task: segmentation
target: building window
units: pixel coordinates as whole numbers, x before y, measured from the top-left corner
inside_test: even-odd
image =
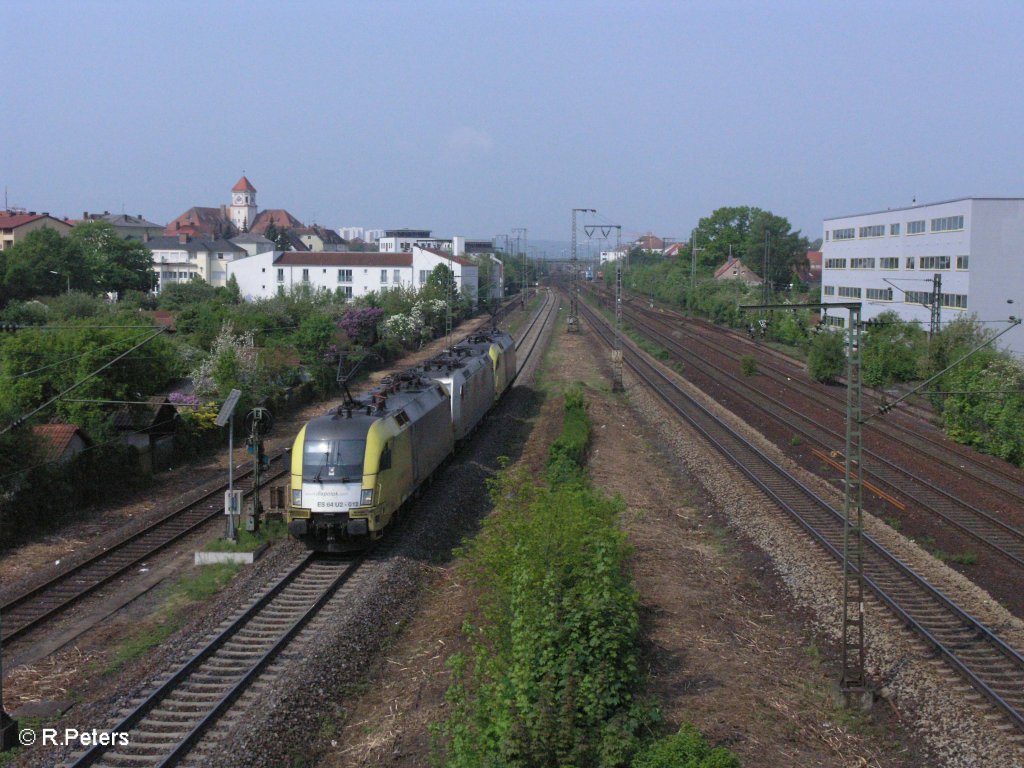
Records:
[[[915,270],[915,261],[914,257],[907,257],[905,260],[905,269],[910,270]]]
[[[907,234],[910,235],[923,234],[925,231],[925,220],[920,220],[916,221],[907,222]]]
[[[931,270],[950,270],[951,256],[927,256],[925,257],[920,257],[920,268]]]
[[[833,240],[850,240],[855,238],[855,229],[851,227],[851,228],[842,229],[833,231]]]
[[[346,298],[352,298],[353,293],[353,289],[351,285],[343,286],[338,288],[342,296]]]
[[[931,232],[941,232],[963,230],[964,217],[961,215],[959,216],[953,216],[937,218],[931,220]]]
[[[827,243],[830,239],[830,231],[826,231],[825,236],[825,240]]]
[[[422,285],[426,284],[429,274],[429,270],[419,270],[419,283]]]
[[[278,268],[277,271],[277,282],[283,282],[284,280],[284,269],[282,268]]]
[[[388,281],[388,273],[386,269],[382,269],[380,272],[380,282],[385,285]]]
[[[853,298],[861,298],[861,287],[839,286],[838,289],[838,294],[840,297]]]
[[[882,257],[880,260],[880,268],[884,270],[897,270],[898,268],[899,261],[897,257]]]
[[[845,328],[845,318],[841,317],[833,316],[826,315],[823,319],[825,325],[838,328]]]
[[[875,269],[875,257],[862,257],[860,258],[852,258],[850,261],[850,269]]]
[[[904,303],[931,306],[932,292],[923,291],[906,291],[904,297]]]
[[[302,273],[302,282],[307,283],[309,282],[309,269],[307,268],[303,268]]]
[[[900,223],[891,223],[890,226],[890,233],[889,231],[890,236],[898,236],[900,233]]]
[[[859,228],[859,238],[872,238],[884,236],[884,232],[885,228],[884,225],[872,225],[868,226],[863,226]]]
[[[877,288],[866,288],[866,297],[868,300],[883,301],[892,301],[893,297],[892,288],[879,289]]]
[[[967,309],[967,294],[955,294],[943,293],[941,296],[941,302],[943,307],[962,309]]]
[[[351,283],[353,279],[352,269],[338,269],[337,275],[337,279],[339,283]]]
[[[969,263],[969,255],[961,255],[957,256],[956,267],[957,270],[967,270]]]
[[[397,285],[400,283],[400,270],[396,268],[393,272],[393,283]]]
[[[325,275],[327,272],[326,268],[325,267],[322,271],[322,275],[323,274]]]
[[[825,285],[823,288],[823,295],[831,296],[835,296],[835,286],[829,285]]]
[[[266,272],[266,268],[261,268],[261,273],[265,273]]]
[[[825,260],[825,268],[832,269],[846,269],[846,258],[830,258]]]

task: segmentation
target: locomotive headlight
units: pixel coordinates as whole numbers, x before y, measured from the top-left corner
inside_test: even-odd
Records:
[[[360,506],[370,506],[373,504],[374,496],[374,489],[362,489],[361,495]]]
[[[301,489],[292,489],[292,505],[296,507],[301,507],[302,501],[302,493]]]

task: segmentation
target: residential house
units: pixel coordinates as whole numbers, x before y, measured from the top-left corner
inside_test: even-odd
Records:
[[[412,254],[370,252],[341,252],[275,251],[262,253],[233,261],[228,264],[228,273],[236,278],[243,298],[249,301],[304,289],[315,291],[329,290],[348,297],[365,295],[371,292],[400,286],[413,287]]]
[[[62,423],[36,425],[32,427],[32,432],[40,438],[44,445],[46,461],[66,462],[89,447],[93,445],[93,440],[82,430],[77,425]]]
[[[219,239],[213,240],[197,238],[182,234],[177,237],[163,237],[151,239],[147,244],[153,254],[153,269],[157,277],[155,290],[159,292],[169,284],[188,281],[197,276],[215,287],[225,286],[228,278],[227,264],[236,259],[245,257],[247,253],[244,249],[228,240]]]
[[[101,213],[90,213],[86,210],[78,223],[101,221],[111,224],[122,239],[146,241],[151,238],[161,236],[165,229],[164,225],[146,220],[141,214],[134,216],[123,214],[113,214],[108,211]]]
[[[762,279],[738,258],[729,258],[726,262],[717,269],[714,274],[714,279],[719,280],[738,280],[750,286],[762,285]]]
[[[32,231],[48,227],[55,230],[59,235],[66,236],[71,231],[72,225],[68,222],[52,217],[47,212],[39,213],[33,211],[27,212],[9,209],[0,212],[0,250],[4,250],[12,246]]]

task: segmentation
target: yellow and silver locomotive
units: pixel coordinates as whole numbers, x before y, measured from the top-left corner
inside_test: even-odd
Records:
[[[342,551],[379,537],[398,512],[452,453],[457,442],[464,440],[478,425],[515,377],[515,345],[508,333],[494,332],[475,335],[422,365],[387,377],[380,387],[307,423],[296,437],[291,455],[291,480],[287,513],[289,532],[319,551]]]

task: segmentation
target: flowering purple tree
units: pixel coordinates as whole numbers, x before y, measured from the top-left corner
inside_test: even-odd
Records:
[[[366,346],[373,344],[377,339],[377,326],[384,316],[384,310],[379,308],[358,308],[347,311],[338,322],[338,327],[343,330],[353,342]]]

